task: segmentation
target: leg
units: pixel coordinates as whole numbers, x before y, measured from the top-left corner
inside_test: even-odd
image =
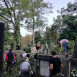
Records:
[[[13,61],[9,61],[9,74],[11,74],[12,62]]]
[[[7,60],[6,72],[8,72],[9,62]]]
[[[52,76],[53,77],[61,77],[61,73],[57,73],[56,75]]]
[[[21,73],[20,77],[24,77],[24,72],[22,70]]]
[[[66,52],[66,47],[68,43],[65,43],[63,47],[64,48],[64,52]]]
[[[29,70],[28,75],[28,77],[31,77],[31,72]]]

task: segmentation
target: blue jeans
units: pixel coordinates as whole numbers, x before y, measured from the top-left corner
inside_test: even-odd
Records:
[[[66,52],[66,47],[68,44],[68,42],[66,42],[63,47],[64,48],[64,52]]]
[[[41,51],[40,47],[37,51],[37,53],[41,52]]]

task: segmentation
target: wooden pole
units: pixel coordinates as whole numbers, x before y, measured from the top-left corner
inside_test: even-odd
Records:
[[[68,77],[70,77],[70,72],[71,64],[69,60],[69,73]]]

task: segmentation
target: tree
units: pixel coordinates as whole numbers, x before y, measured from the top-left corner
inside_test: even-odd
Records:
[[[66,26],[61,35],[60,38],[63,36],[66,36],[64,37],[70,40],[75,40],[77,37],[77,19],[76,21],[77,16],[66,16],[64,19],[64,24],[65,22]]]
[[[49,11],[50,12],[52,7],[52,4],[48,4],[44,2],[44,0],[30,0],[30,6],[29,6],[30,8],[29,8],[29,13],[27,15],[28,20],[27,21],[28,23],[27,24],[28,26],[25,27],[30,30],[33,30],[33,46],[35,42],[35,39],[34,38],[35,38],[35,29],[39,27],[44,27],[45,25],[43,21],[45,20],[43,19],[42,14],[44,14],[47,11],[47,12]],[[47,11],[47,10],[49,10]],[[45,10],[46,10],[46,11]]]
[[[17,48],[19,45],[20,47],[21,42],[20,29],[20,23],[21,19],[25,17],[26,16],[26,12],[28,8],[29,4],[29,0],[9,0],[11,1],[7,0],[3,0],[2,3],[2,5],[0,5],[0,19],[1,19],[6,23],[7,21],[9,25],[10,24],[12,29],[14,32],[14,39],[16,43]]]
[[[42,38],[39,31],[36,31],[35,34],[35,42],[37,45],[38,41],[41,41],[41,37]]]

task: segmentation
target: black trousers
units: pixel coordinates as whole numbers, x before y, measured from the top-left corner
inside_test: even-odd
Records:
[[[31,73],[30,70],[21,70],[21,73],[20,77],[25,77],[26,74],[27,77],[31,77]]]
[[[12,60],[8,60],[7,63],[6,71],[10,73],[8,74],[11,74],[12,62]]]

